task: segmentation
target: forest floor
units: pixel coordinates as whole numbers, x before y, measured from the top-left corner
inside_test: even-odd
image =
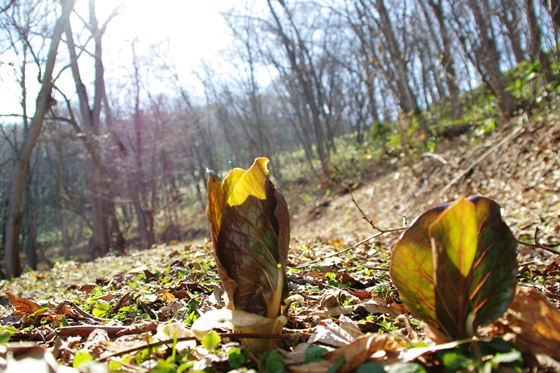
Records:
[[[0,310],[0,342],[11,341],[0,345],[0,370],[27,371],[49,367],[54,371],[72,371],[62,366],[79,366],[81,371],[104,371],[157,372],[250,369],[278,372],[288,369],[295,372],[355,371],[397,371],[407,366],[408,371],[476,369],[501,367],[557,370],[560,365],[560,317],[557,310],[547,309],[541,312],[551,339],[538,352],[527,347],[534,340],[517,337],[507,343],[490,339],[504,334],[506,322],[500,319],[482,332],[482,352],[465,341],[434,347],[420,322],[409,315],[399,300],[388,274],[390,252],[400,233],[390,232],[368,239],[379,232],[375,227],[385,230],[400,227],[428,208],[463,196],[484,195],[497,201],[502,207],[504,220],[518,239],[530,243],[557,242],[560,235],[560,118],[556,110],[528,118],[525,114],[515,117],[475,144],[465,134],[438,145],[436,152],[371,166],[376,177],[367,178],[350,190],[342,185],[315,203],[292,208],[292,236],[288,276],[295,301],[289,309],[281,348],[258,357],[245,349],[236,336],[223,333],[197,341],[189,328],[200,313],[224,307],[223,294],[211,255],[211,245],[207,240],[162,245],[149,250],[128,252],[125,256],[100,258],[93,262],[80,263],[72,262],[59,263],[50,271],[26,273],[16,281],[1,283]],[[560,308],[560,257],[551,250],[521,245],[518,249],[519,285],[537,289],[556,307]]]

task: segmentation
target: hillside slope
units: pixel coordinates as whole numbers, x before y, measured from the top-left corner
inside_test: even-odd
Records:
[[[401,226],[403,214],[409,220],[431,206],[465,195],[481,194],[496,200],[502,205],[505,219],[516,236],[527,242],[532,242],[534,230],[539,227],[542,242],[557,242],[560,231],[560,117],[553,113],[530,120],[523,115],[512,120],[474,146],[466,136],[442,144],[435,154],[425,154],[418,159],[405,159],[381,172],[382,176],[365,180],[351,193],[342,189],[312,206],[293,207],[292,236],[288,275],[294,301],[286,315],[288,322],[284,329],[286,340],[281,351],[272,350],[264,362],[246,350],[236,334],[222,333],[215,344],[195,341],[189,328],[199,315],[225,306],[222,288],[208,241],[162,245],[146,251],[132,251],[121,257],[107,256],[88,263],[60,262],[51,271],[26,273],[14,282],[0,282],[0,313],[4,342],[8,336],[13,343],[0,345],[0,355],[14,371],[29,371],[22,368],[23,357],[36,357],[26,362],[36,366],[50,364],[51,371],[64,371],[52,361],[69,367],[85,357],[94,361],[95,371],[149,371],[170,372],[182,367],[212,368],[216,371],[230,371],[233,366],[269,371],[269,357],[277,366],[275,371],[310,371],[304,363],[310,343],[340,347],[334,353],[364,349],[361,343],[378,341],[393,352],[402,347],[411,351],[416,341],[431,343],[430,336],[420,321],[409,315],[400,299],[388,273],[390,252],[399,232],[382,235],[370,242],[362,240],[376,232],[363,218],[356,204],[378,227],[391,228]],[[519,288],[545,294],[554,306],[560,308],[560,262],[558,254],[522,244],[519,248]],[[557,350],[546,343],[540,352],[523,345],[522,338],[513,345],[528,354],[525,360],[515,348],[513,365],[537,370],[558,369]],[[517,337],[540,338],[544,335],[556,344],[558,335],[553,325],[540,331],[545,322],[534,330],[528,325]],[[419,359],[429,370],[440,371],[442,362],[435,347]],[[480,332],[487,337],[502,336],[506,321],[503,317]],[[368,348],[352,358],[357,367],[374,356]],[[482,362],[458,346],[445,347],[452,353]],[[540,306],[529,305],[530,314],[539,320],[543,318]],[[325,372],[334,363],[326,358],[315,363],[322,364],[318,372]],[[560,321],[560,314],[547,304],[547,322],[552,314]],[[549,356],[543,361],[531,360],[537,352]],[[174,329],[182,333],[184,343],[178,345]],[[486,358],[500,355],[504,350],[491,350]],[[22,347],[19,341],[33,342]]]
[[[353,191],[354,198],[368,217],[381,227],[393,227],[401,225],[404,216],[409,221],[423,211],[435,205],[455,199],[462,195],[483,195],[496,200],[502,206],[504,218],[517,236],[532,235],[538,226],[542,240],[557,241],[560,234],[560,119],[557,113],[550,112],[530,119],[524,114],[503,124],[491,134],[475,145],[467,134],[441,144],[435,153],[425,153],[419,158],[401,160],[397,168],[376,179],[366,181]],[[301,238],[315,238],[330,239],[334,238],[357,239],[371,233],[371,228],[364,220],[354,204],[350,193],[342,191],[301,210],[294,218],[294,236]]]

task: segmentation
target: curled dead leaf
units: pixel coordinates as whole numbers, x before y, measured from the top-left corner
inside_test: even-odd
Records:
[[[29,316],[37,311],[42,308],[40,305],[30,300],[17,296],[10,292],[6,292],[10,302],[15,309],[12,313],[13,316]]]
[[[317,326],[307,342],[310,343],[319,343],[327,345],[336,347],[340,347],[348,344],[353,342],[356,338],[351,333],[346,330],[341,326],[337,324],[331,319],[325,319]]]
[[[521,351],[535,355],[547,355],[560,362],[560,312],[552,305],[547,301],[546,297],[537,290],[530,287],[519,287],[515,295],[513,302],[507,312],[497,323],[502,325],[508,332],[503,338],[508,340]]]
[[[335,372],[342,373],[352,372],[368,361],[372,360],[374,361],[393,362],[397,357],[397,350],[407,345],[405,341],[387,334],[369,334],[357,339],[353,342],[336,349],[325,354],[324,359],[320,361],[307,364],[298,365],[289,367],[290,371],[294,373],[306,372],[317,373],[329,372],[333,365],[340,361],[341,365]]]
[[[59,304],[55,309],[56,314],[71,317],[78,317],[78,314],[68,307],[68,305],[66,301],[64,301]]]

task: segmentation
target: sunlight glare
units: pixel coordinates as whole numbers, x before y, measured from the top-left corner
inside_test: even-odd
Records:
[[[97,0],[98,17],[102,22],[121,3],[123,8],[119,15],[112,21],[108,28],[106,42],[113,46],[121,46],[136,38],[140,43],[146,45],[156,45],[165,41],[169,41],[169,48],[172,52],[172,57],[178,65],[192,68],[198,64],[202,58],[209,59],[216,58],[220,50],[227,46],[229,33],[226,25],[220,13],[228,10],[232,3],[224,0],[201,1],[187,0],[161,0],[157,2],[149,0]]]

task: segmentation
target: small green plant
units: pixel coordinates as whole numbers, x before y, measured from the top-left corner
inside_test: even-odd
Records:
[[[523,360],[521,352],[515,349],[501,339],[496,339],[489,342],[474,342],[471,344],[461,345],[451,349],[442,351],[437,354],[446,372],[467,371],[489,372],[494,371],[520,371],[523,367]]]
[[[93,361],[93,357],[89,352],[85,351],[79,351],[74,355],[73,366],[74,368],[78,368],[83,364]]]
[[[403,234],[394,248],[391,260],[391,276],[402,300],[415,316],[423,320],[443,339],[458,339],[472,337],[478,326],[492,321],[499,317],[507,308],[514,296],[517,269],[516,256],[516,239],[501,218],[500,207],[495,201],[484,197],[472,197],[468,199],[462,198],[453,203],[440,206],[424,212]]]
[[[219,273],[233,311],[233,326],[235,331],[249,333],[280,333],[285,319],[280,316],[282,303],[288,292],[286,269],[290,233],[288,209],[284,197],[275,188],[269,178],[268,159],[263,157],[257,159],[248,170],[237,168],[232,170],[222,182],[214,175],[210,175],[208,182],[208,197],[207,214],[210,224],[215,256]],[[260,339],[244,341],[255,350],[266,349],[270,344]],[[250,314],[254,315],[254,325],[247,321]]]
[[[237,347],[232,347],[227,350],[228,360],[228,364],[229,368],[236,369],[243,367],[246,362],[247,362],[247,358],[243,351]]]

